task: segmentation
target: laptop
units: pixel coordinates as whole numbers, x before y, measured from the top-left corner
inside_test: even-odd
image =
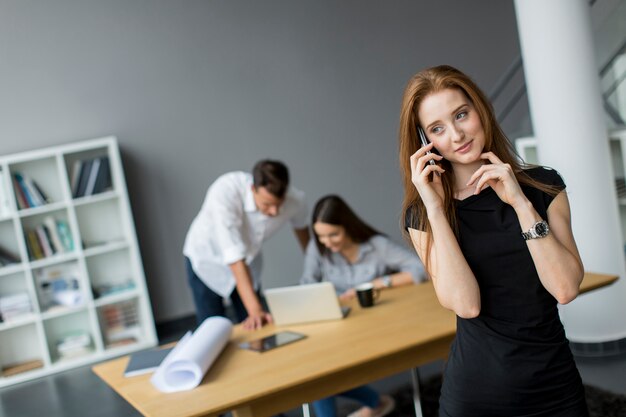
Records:
[[[341,307],[333,284],[329,282],[316,283],[269,289],[264,291],[265,298],[273,318],[276,325],[298,324],[331,320],[337,320],[341,319],[347,315],[350,309],[349,307]]]

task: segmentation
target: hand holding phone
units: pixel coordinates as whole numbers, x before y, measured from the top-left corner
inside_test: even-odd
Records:
[[[422,128],[418,125],[417,127],[419,136],[420,136],[420,139],[422,146],[427,146],[430,144],[429,143]],[[436,165],[435,161],[432,159],[428,161],[429,164],[434,166]],[[427,150],[426,154],[431,154],[432,152]],[[439,177],[439,172],[435,172]]]

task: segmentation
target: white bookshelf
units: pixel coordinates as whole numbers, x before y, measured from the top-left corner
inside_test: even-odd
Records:
[[[0,156],[0,248],[14,257],[16,262],[4,261],[0,268],[0,314],[2,300],[28,297],[30,310],[7,316],[0,323],[0,387],[9,385],[156,345],[157,339],[116,137],[106,137],[33,151]],[[95,189],[93,195],[74,197],[72,187],[77,161],[102,160],[108,158],[110,180],[104,189]],[[37,184],[48,198],[46,202],[35,207],[22,208],[17,193],[22,186],[13,180],[17,172]],[[42,238],[48,242],[48,256],[37,256],[33,246],[31,229],[39,233],[40,255],[44,253]],[[79,349],[66,351],[70,335],[83,340]],[[83,175],[98,175],[95,169]],[[63,224],[68,234],[62,234]]]

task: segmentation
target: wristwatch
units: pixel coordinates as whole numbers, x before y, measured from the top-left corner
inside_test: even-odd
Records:
[[[526,240],[541,238],[546,237],[549,233],[549,226],[545,219],[537,222],[526,232],[522,232],[522,237]]]
[[[385,288],[391,288],[392,286],[392,278],[388,275],[386,275],[382,277],[382,282]]]

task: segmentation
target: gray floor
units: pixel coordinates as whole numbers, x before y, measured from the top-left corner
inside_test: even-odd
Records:
[[[141,415],[91,372],[90,366],[87,366],[47,377],[5,388],[0,390],[0,417],[76,417],[95,416],[136,417]],[[617,393],[626,394],[626,353],[600,358],[576,358],[584,383]],[[400,386],[410,382],[410,373],[406,372],[374,383],[373,386],[381,392],[390,392]],[[420,368],[421,375],[427,377],[441,370],[442,362],[437,362]],[[287,411],[287,417],[301,417],[300,409]],[[164,342],[176,339],[175,335],[160,339]]]

